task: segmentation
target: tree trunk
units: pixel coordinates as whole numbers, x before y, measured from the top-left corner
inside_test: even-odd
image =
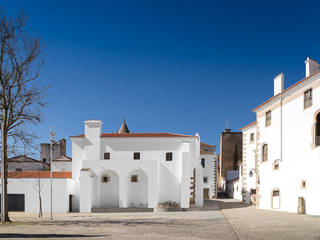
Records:
[[[7,182],[8,176],[8,165],[7,158],[8,160],[7,153],[7,138],[5,132],[5,130],[3,130],[2,133],[1,143],[1,147],[3,152],[2,157],[3,155],[3,160],[2,158],[4,170],[3,172],[4,174],[4,182],[2,183],[3,185],[3,192],[1,197],[5,199],[3,200],[2,201],[2,205],[4,202],[4,217],[2,221],[7,222],[11,222],[8,212],[8,208],[7,199],[8,201],[7,192],[7,188],[8,180]]]
[[[40,194],[39,197],[39,218],[42,218],[43,217],[42,208],[42,202]]]

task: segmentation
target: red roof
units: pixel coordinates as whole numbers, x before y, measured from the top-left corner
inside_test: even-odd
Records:
[[[8,178],[50,178],[50,172],[48,171],[26,171],[22,172],[8,172]],[[53,172],[52,177],[55,178],[72,178],[72,172]],[[0,175],[1,177],[1,173]]]
[[[195,136],[187,135],[171,133],[102,133],[100,137],[197,137]],[[84,134],[80,134],[82,135],[74,136],[69,136],[72,137],[84,137]]]
[[[240,128],[240,130],[242,130],[251,126],[255,125],[256,123],[256,121],[253,122],[249,124],[244,127]]]
[[[305,78],[289,87],[280,93],[270,98],[266,101],[258,106],[251,111],[255,111],[254,112],[257,110],[261,107],[263,106],[272,100],[288,91],[293,88],[301,84],[308,79],[312,77],[318,73],[320,72],[320,70],[317,71]]]

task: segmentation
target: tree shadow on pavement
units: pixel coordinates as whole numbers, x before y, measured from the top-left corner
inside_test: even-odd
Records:
[[[0,238],[8,239],[13,238],[89,238],[102,237],[106,237],[106,235],[91,235],[73,234],[31,234],[13,233],[0,233]]]

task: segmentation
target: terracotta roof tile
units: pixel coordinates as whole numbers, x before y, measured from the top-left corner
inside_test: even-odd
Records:
[[[180,134],[170,133],[103,133],[102,132],[101,137],[138,137],[196,137],[196,136]],[[82,135],[74,136],[69,136],[72,137],[84,137],[84,134],[80,134]]]
[[[25,171],[23,172],[8,172],[8,177],[11,178],[50,178],[50,172],[48,171]],[[53,178],[72,178],[72,172],[53,172]]]
[[[251,126],[256,125],[256,121],[253,122],[249,124],[244,127],[240,128],[240,130],[242,130]]]

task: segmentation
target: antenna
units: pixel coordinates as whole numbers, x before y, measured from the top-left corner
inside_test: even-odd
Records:
[[[229,129],[228,119],[227,121],[226,119],[226,129]]]

